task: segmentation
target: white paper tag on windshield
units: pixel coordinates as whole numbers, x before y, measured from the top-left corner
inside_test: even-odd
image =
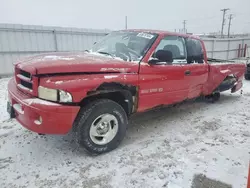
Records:
[[[151,39],[155,36],[154,35],[146,33],[138,33],[137,36],[139,37],[148,38],[146,39]]]

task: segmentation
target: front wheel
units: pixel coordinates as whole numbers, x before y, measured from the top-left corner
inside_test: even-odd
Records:
[[[74,126],[74,130],[76,137],[77,143],[84,148],[91,154],[101,154],[112,150],[116,148],[121,142],[125,136],[128,123],[128,119],[126,113],[122,107],[117,103],[111,100],[105,99],[101,99],[91,103],[81,110],[79,113]]]

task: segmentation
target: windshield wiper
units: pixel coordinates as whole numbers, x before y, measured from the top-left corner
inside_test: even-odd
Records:
[[[115,57],[111,54],[107,52],[101,51],[97,51],[98,53],[108,55],[112,57],[113,58]]]

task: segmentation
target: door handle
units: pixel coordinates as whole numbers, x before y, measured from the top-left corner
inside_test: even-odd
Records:
[[[191,71],[190,70],[186,70],[185,73],[185,75],[191,75]]]

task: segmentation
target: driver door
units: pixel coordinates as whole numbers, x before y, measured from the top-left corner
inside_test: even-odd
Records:
[[[159,50],[166,50],[172,52],[173,58],[173,63],[171,64],[163,63],[165,64],[158,64],[150,65],[147,63],[141,63],[140,67],[139,82],[140,87],[139,94],[139,102],[138,111],[142,111],[161,105],[166,105],[176,103],[187,99],[188,85],[185,80],[185,70],[183,65],[187,63],[186,57],[186,53],[185,42],[184,38],[177,36],[167,36],[161,40],[155,51],[156,52]]]

